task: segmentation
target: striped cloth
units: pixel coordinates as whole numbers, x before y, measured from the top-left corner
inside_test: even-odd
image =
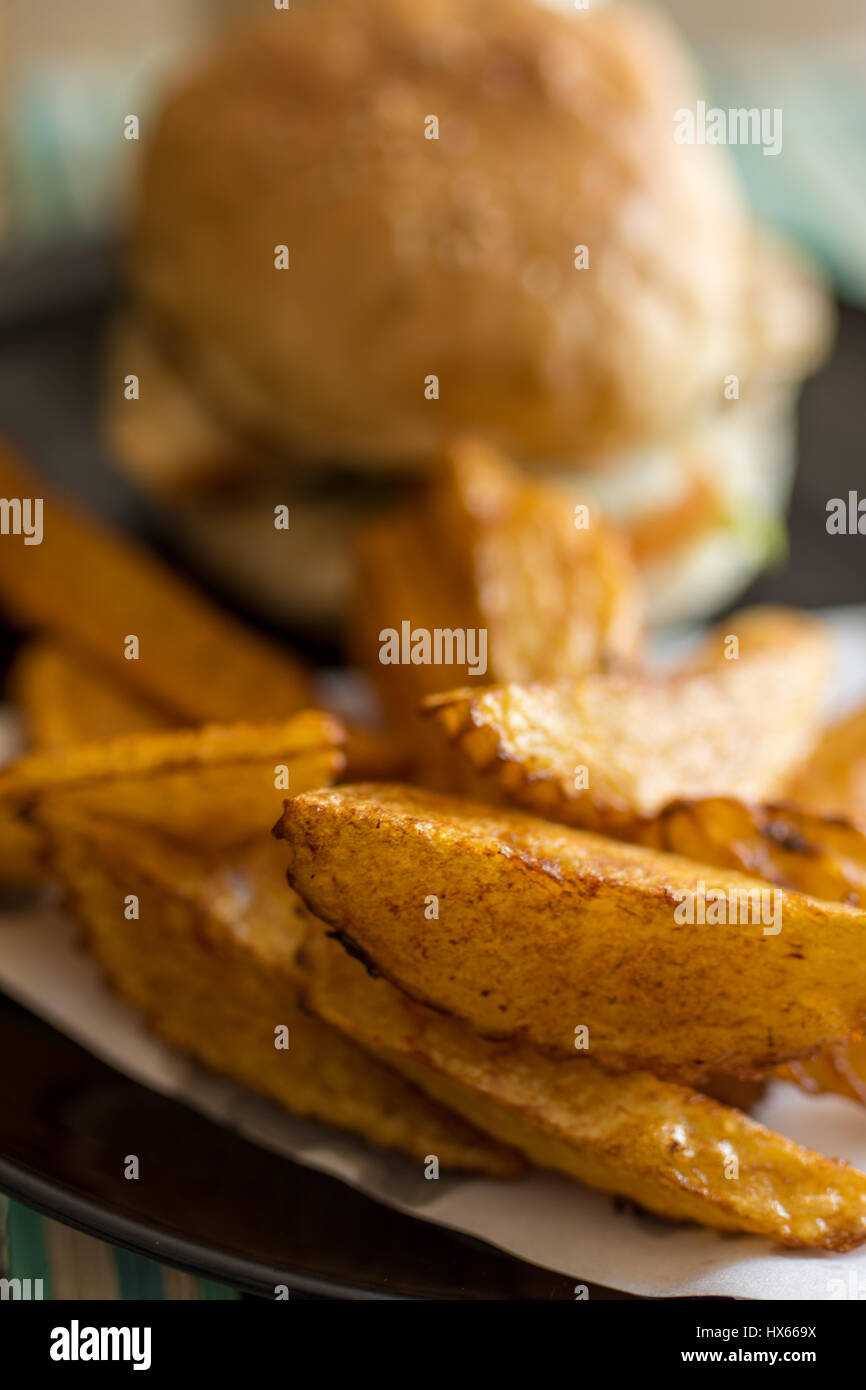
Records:
[[[41,1215],[17,1201],[0,1197],[3,1218],[0,1228],[0,1272],[8,1280],[21,1280],[20,1296],[41,1297],[46,1300],[128,1300],[135,1301],[238,1300],[240,1293],[219,1283],[201,1279],[101,1241]]]
[[[866,60],[840,52],[805,54],[799,50],[774,52],[771,59],[744,51],[721,65],[709,50],[702,54],[710,99],[721,108],[779,108],[782,112],[783,149],[777,157],[766,156],[755,146],[732,146],[729,150],[750,201],[761,219],[784,232],[809,251],[840,295],[853,303],[866,304]]]
[[[813,15],[813,35],[802,23],[789,33],[782,19],[770,37],[720,26],[725,41],[707,38],[706,15],[710,0],[667,3],[692,41],[704,71],[699,95],[720,107],[782,108],[784,145],[779,157],[765,157],[756,147],[730,149],[756,210],[769,223],[785,230],[809,249],[843,297],[866,304],[866,9],[825,33],[819,11]],[[10,235],[26,244],[49,244],[71,237],[101,233],[112,220],[120,188],[131,167],[129,143],[117,137],[125,112],[134,111],[144,118],[157,98],[166,63],[163,45],[105,56],[59,54],[27,67],[0,97],[5,121]],[[830,12],[855,9],[851,1],[831,0]],[[573,0],[544,0],[555,7],[573,11]]]

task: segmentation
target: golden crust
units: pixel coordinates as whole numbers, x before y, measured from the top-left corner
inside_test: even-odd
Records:
[[[866,1023],[866,992],[860,968],[866,920],[864,911],[778,890],[776,901],[747,896],[769,891],[761,880],[480,804],[411,787],[373,783],[304,794],[287,803],[277,831],[291,846],[288,878],[315,915],[332,925],[379,972],[413,997],[464,1018],[485,1036],[524,1039],[558,1057],[574,1057],[574,1028],[588,1026],[592,1057],[611,1069],[646,1068],[661,1076],[697,1084],[714,1072],[752,1076],[852,1036]],[[712,904],[716,894],[736,908],[736,922],[702,922],[697,899]],[[679,908],[694,904],[693,922]],[[425,911],[433,894],[438,916]]]
[[[385,981],[372,979],[315,925],[310,929],[302,954],[306,974],[305,997],[318,1015],[397,1067],[426,1090],[541,1166],[555,1169],[603,1191],[626,1195],[657,1214],[676,1219],[693,1219],[712,1227],[763,1234],[789,1245],[843,1250],[866,1240],[866,1177],[852,1168],[809,1151],[761,1127],[744,1114],[687,1089],[660,1081],[644,1071],[612,1076],[586,1057],[574,1063],[551,1061],[525,1046],[484,1040],[459,1021],[410,1001]]]
[[[842,818],[812,814],[788,803],[745,803],[730,797],[711,797],[700,800],[672,802],[643,832],[640,841],[661,850],[757,876],[766,881],[823,899],[866,907],[866,826]]]
[[[173,573],[153,554],[111,531],[46,490],[42,481],[0,448],[0,495],[14,497],[40,496],[44,503],[45,533],[41,544],[23,549],[20,563],[0,566],[0,604],[17,627],[45,632],[79,649],[94,665],[178,722],[223,721],[282,717],[312,701],[307,674],[297,660],[218,608]],[[126,659],[128,636],[138,638],[138,659]]]
[[[44,797],[84,812],[121,817],[140,829],[148,826],[193,844],[204,841],[227,848],[266,833],[279,799],[278,785],[298,791],[330,783],[342,766],[342,728],[331,716],[319,711],[303,711],[284,721],[258,725],[206,725],[199,728],[129,735],[28,754],[0,772],[0,808],[28,808]]]
[[[443,763],[443,750],[415,718],[422,698],[455,682],[571,678],[591,669],[636,658],[643,639],[643,612],[637,577],[622,538],[592,510],[588,529],[575,527],[575,501],[554,484],[527,477],[495,451],[471,438],[454,442],[441,456],[434,478],[414,506],[367,526],[361,536],[351,641],[355,660],[370,676],[396,725],[411,729],[412,747],[433,743],[432,764]],[[384,630],[399,632],[407,620],[412,630],[474,630],[485,634],[485,670],[472,674],[469,665],[383,664],[380,655]]]
[[[845,816],[866,821],[866,706],[856,710],[827,729],[804,766],[798,769],[787,784],[786,795],[796,804],[816,813]]]
[[[71,744],[110,739],[124,734],[151,733],[171,727],[172,721],[158,709],[95,669],[80,652],[45,641],[39,640],[25,644],[16,659],[11,676],[11,693],[23,716],[30,745],[41,751],[57,750]]]
[[[427,1097],[389,1068],[299,1008],[294,953],[308,920],[299,902],[286,897],[278,848],[267,841],[218,861],[142,833],[43,807],[43,828],[48,832],[54,863],[66,883],[89,948],[117,991],[145,1014],[153,1031],[215,1070],[278,1102],[291,1112],[350,1129],[374,1143],[400,1150],[423,1163],[429,1153],[438,1155],[443,1168],[507,1177],[521,1166],[515,1156]],[[139,919],[128,921],[118,906],[130,892],[139,898]],[[275,1049],[275,1027],[289,1028],[288,1050]]]
[[[487,774],[502,797],[550,819],[635,839],[669,801],[721,794],[751,799],[776,796],[816,742],[828,680],[830,646],[823,624],[796,611],[765,608],[732,615],[708,636],[690,663],[666,676],[627,672],[591,672],[568,681],[491,686],[479,693],[466,688],[427,698],[425,708],[479,774]],[[737,657],[726,659],[732,637],[738,639]]]

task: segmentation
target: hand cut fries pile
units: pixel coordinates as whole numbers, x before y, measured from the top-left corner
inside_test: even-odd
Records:
[[[658,674],[642,662],[639,596],[625,542],[596,519],[577,529],[570,499],[550,485],[524,479],[487,448],[456,444],[418,508],[371,529],[362,541],[352,647],[393,721],[387,735],[344,731],[332,714],[314,708],[314,685],[297,660],[219,612],[156,560],[46,498],[43,546],[2,552],[0,606],[28,635],[11,682],[31,746],[0,775],[0,878],[59,877],[96,961],[164,1039],[288,1108],[447,1168],[507,1178],[527,1165],[551,1168],[666,1217],[837,1251],[866,1240],[866,1175],[762,1128],[745,1109],[769,1077],[864,1100],[866,1080],[866,712],[822,729],[830,656],[823,626],[801,614],[767,609],[730,616],[677,671]],[[487,633],[488,670],[379,661],[381,634],[408,623],[410,633],[474,627]],[[43,489],[0,457],[0,486],[9,496]],[[408,755],[411,782],[385,781]]]

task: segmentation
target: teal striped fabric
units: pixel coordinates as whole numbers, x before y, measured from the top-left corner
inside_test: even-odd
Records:
[[[801,244],[821,267],[840,295],[854,303],[866,304],[866,71],[840,54],[805,53],[799,50],[752,56],[748,52],[720,67],[709,51],[702,55],[711,100],[721,108],[779,108],[782,112],[783,148],[778,156],[766,156],[756,146],[732,146],[729,151],[757,215]]]
[[[866,304],[866,40],[857,47],[840,37],[811,45],[780,32],[771,44],[743,41],[723,48],[697,47],[707,89],[700,94],[721,107],[782,108],[784,145],[779,157],[766,157],[755,147],[732,147],[731,152],[759,215],[800,241],[822,266],[842,296]],[[155,54],[140,54],[132,66],[81,61],[32,67],[13,90],[7,115],[12,228],[24,241],[43,243],[100,231],[110,219],[118,185],[130,154],[116,135],[126,111],[147,112],[153,99],[160,65]]]
[[[1,1198],[3,1240],[0,1249],[0,1273],[9,1281],[21,1281],[8,1286],[9,1295],[50,1300],[113,1300],[136,1301],[169,1300],[173,1301],[198,1300],[233,1301],[240,1298],[240,1293],[224,1285],[193,1276],[106,1243],[43,1216],[17,1201]]]

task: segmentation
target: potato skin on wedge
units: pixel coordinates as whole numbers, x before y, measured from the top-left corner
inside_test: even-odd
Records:
[[[828,1092],[844,1096],[861,1104],[866,1104],[866,1042],[854,1041],[840,1046],[824,1049],[816,1058],[791,1063],[778,1069],[777,1075],[780,1079],[794,1082],[809,1094]]]
[[[762,800],[779,793],[795,767],[808,755],[818,735],[829,657],[827,634],[818,621],[784,609],[760,609],[732,616],[706,640],[687,666],[667,675],[622,671],[595,671],[562,681],[500,684],[481,690],[466,688],[427,697],[423,707],[478,773],[486,774],[507,801],[562,823],[631,838],[671,800],[719,795]],[[734,637],[738,643],[736,659],[724,659]]]
[[[683,896],[717,889],[730,896],[772,890],[755,879],[491,807],[398,784],[364,784],[306,793],[288,802],[275,832],[290,843],[289,880],[315,914],[333,926],[376,970],[414,998],[465,1019],[486,1036],[523,1038],[555,1056],[575,1058],[575,1028],[587,1026],[592,1058],[613,1069],[647,1068],[660,1076],[694,1083],[714,1072],[756,1076],[831,1042],[844,1041],[866,1022],[866,980],[861,964],[866,936],[866,912],[777,890],[783,928],[774,936],[762,924],[696,925],[674,918]]]
[[[151,733],[172,727],[172,721],[148,701],[106,675],[77,650],[43,640],[37,640],[26,644],[16,658],[11,677],[12,694],[22,713],[30,744],[42,752],[86,741],[111,739],[126,734]]]
[[[0,566],[0,606],[16,627],[48,634],[76,648],[139,697],[154,704],[170,721],[187,722],[280,718],[312,702],[312,687],[306,670],[294,656],[259,635],[198,592],[149,551],[126,536],[118,535],[46,489],[44,481],[2,448],[0,452],[0,495],[7,497],[39,496],[44,500],[45,532],[43,543],[26,550],[26,562]],[[123,651],[127,634],[134,634],[140,643],[140,660],[127,660]]]
[[[855,906],[866,906],[866,828],[843,818],[817,815],[787,804],[742,802],[732,798],[713,797],[701,800],[674,802],[663,811],[641,836],[642,843],[696,860],[758,876],[768,882],[829,901],[845,902]]]
[[[546,1058],[525,1044],[494,1042],[480,1037],[460,1021],[413,1002],[386,981],[373,979],[317,926],[312,927],[300,957],[306,973],[305,999],[316,1014],[385,1060],[433,1096],[539,1166],[560,1171],[592,1187],[627,1197],[663,1217],[695,1220],[717,1229],[761,1234],[787,1245],[846,1250],[866,1239],[866,1177],[848,1165],[818,1155],[762,1127],[742,1113],[688,1089],[658,1080],[645,1071],[611,1075],[588,1059],[573,1065]]]
[[[830,901],[866,907],[866,827],[843,817],[813,813],[788,804],[746,804],[730,798],[710,798],[698,801],[672,803],[646,829],[642,843],[701,861],[756,874],[768,882]],[[783,1079],[795,1082],[808,1092],[830,1091],[866,1104],[866,1043],[855,1041],[824,1048],[817,1056],[788,1063],[776,1073]]]
[[[144,1013],[154,1032],[216,1071],[277,1102],[291,1112],[351,1130],[375,1144],[401,1151],[422,1164],[428,1154],[436,1154],[445,1169],[506,1178],[522,1168],[519,1157],[434,1101],[377,1058],[299,1007],[295,952],[309,921],[301,902],[287,895],[281,872],[281,847],[267,839],[217,858],[118,822],[102,823],[46,804],[40,811],[55,867],[63,881],[90,951],[119,994]],[[121,907],[129,892],[139,897],[139,919],[127,920]],[[289,1048],[276,1050],[273,1031],[278,1024],[289,1029]]]
[[[41,837],[36,829],[19,819],[11,807],[0,807],[0,885],[16,887],[32,886],[42,878],[44,867],[42,857]]]
[[[856,710],[827,729],[807,762],[791,778],[786,788],[786,796],[800,806],[814,812],[866,820],[866,705]]]
[[[226,849],[265,833],[278,799],[275,780],[276,768],[285,768],[289,787],[299,790],[330,783],[343,766],[343,727],[331,716],[319,710],[304,710],[282,721],[259,724],[206,725],[196,728],[126,735],[28,754],[0,771],[0,812],[28,807],[46,796],[84,813],[124,819],[131,825],[161,831],[187,841]]]
[[[643,609],[637,575],[622,536],[596,516],[588,529],[575,528],[573,498],[556,484],[531,477],[487,445],[472,439],[459,439],[443,452],[430,484],[415,503],[374,521],[363,530],[358,547],[358,582],[350,641],[357,664],[367,671],[396,722],[402,722],[415,711],[422,697],[471,678],[470,666],[383,665],[380,656],[382,629],[399,629],[404,618],[418,629],[483,628],[488,640],[486,678],[493,681],[568,678],[600,665],[637,658],[643,641]]]

